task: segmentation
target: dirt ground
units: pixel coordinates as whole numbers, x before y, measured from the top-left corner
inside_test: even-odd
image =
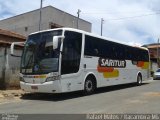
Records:
[[[2,103],[9,100],[18,99],[24,94],[25,94],[25,92],[21,90],[0,90],[0,103]]]

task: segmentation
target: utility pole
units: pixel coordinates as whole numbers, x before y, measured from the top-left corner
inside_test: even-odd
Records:
[[[77,30],[79,27],[79,19],[81,10],[79,8],[77,14],[78,15],[77,18]]]
[[[105,19],[101,18],[101,37],[103,34],[103,26],[104,20]]]
[[[39,32],[41,30],[41,26],[42,16],[42,12],[43,0],[41,0],[40,7],[40,12],[39,25]]]
[[[159,69],[159,39],[158,37],[157,48],[157,66]]]

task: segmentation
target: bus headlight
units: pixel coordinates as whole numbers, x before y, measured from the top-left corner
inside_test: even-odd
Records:
[[[60,77],[58,76],[54,76],[52,77],[48,77],[46,80],[46,82],[58,80]]]

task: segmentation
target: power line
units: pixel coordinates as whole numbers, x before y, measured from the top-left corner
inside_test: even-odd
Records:
[[[131,19],[143,17],[155,15],[160,14],[160,13],[155,13],[153,14],[149,14],[136,16],[126,17],[119,18],[111,19],[107,19],[107,21],[116,20],[120,20]]]
[[[103,11],[99,11],[95,10],[97,12],[82,12],[82,14],[122,14],[133,13],[137,13],[150,14],[157,12],[160,12],[160,10],[155,10],[148,12],[150,11],[146,12],[142,11],[137,11],[125,12],[121,11],[123,12],[119,11],[121,12],[108,12],[107,10]]]

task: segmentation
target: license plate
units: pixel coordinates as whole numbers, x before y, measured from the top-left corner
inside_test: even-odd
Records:
[[[38,86],[31,86],[31,89],[38,90]]]

